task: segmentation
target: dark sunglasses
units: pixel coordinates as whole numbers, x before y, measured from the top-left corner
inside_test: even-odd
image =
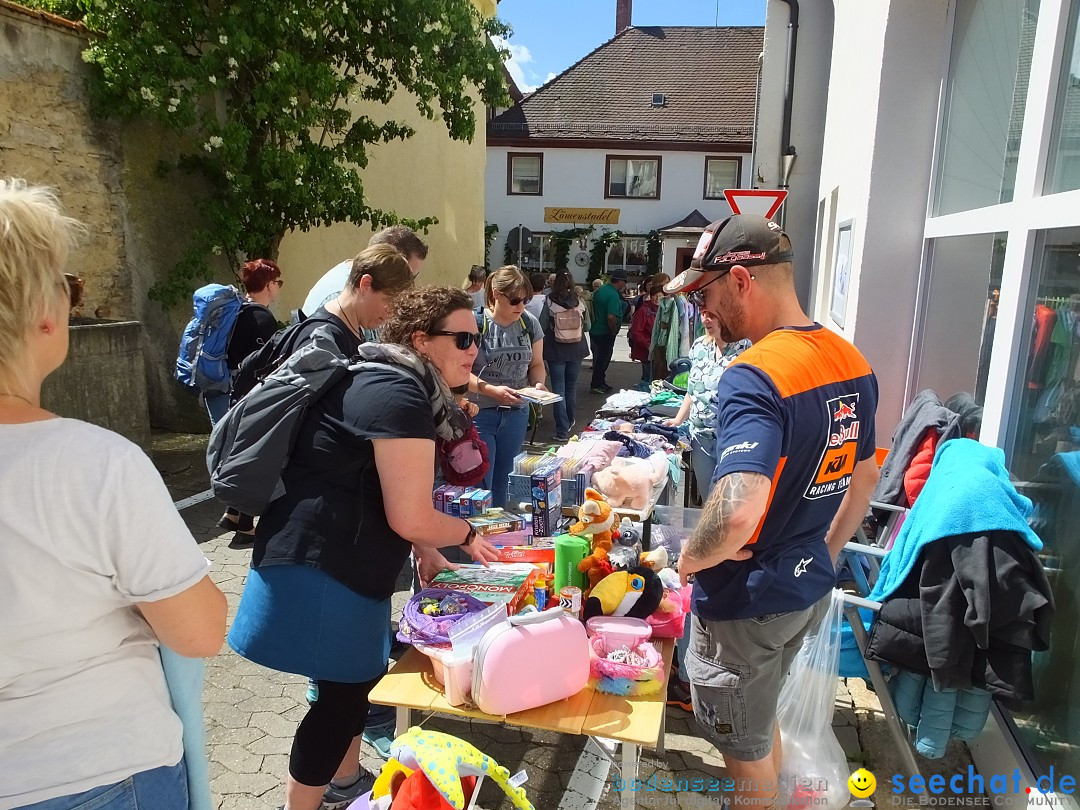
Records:
[[[510,297],[501,292],[498,294],[503,296],[511,306],[517,306],[526,301],[529,300],[529,297]]]
[[[455,338],[455,344],[458,349],[464,351],[469,349],[471,345],[478,348],[482,340],[482,335],[478,332],[435,330],[427,333],[430,336],[447,336]]]
[[[709,286],[725,276],[731,269],[730,267],[719,273],[713,278],[694,291],[687,295],[687,299],[694,305],[699,308],[703,307],[705,303],[704,292],[705,287]]]
[[[68,289],[69,296],[70,308],[78,307],[82,302],[84,287],[84,279],[69,273],[64,273],[63,277]]]

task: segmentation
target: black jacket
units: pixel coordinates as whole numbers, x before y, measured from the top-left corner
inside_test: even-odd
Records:
[[[1039,559],[1022,538],[1010,530],[985,533],[972,533],[943,538],[926,546],[904,583],[885,601],[871,631],[867,657],[931,676],[936,690],[981,687],[999,696],[1028,701],[1034,697],[1030,652],[1047,649],[1054,606],[1051,590]]]

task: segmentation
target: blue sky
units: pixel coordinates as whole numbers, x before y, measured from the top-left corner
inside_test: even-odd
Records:
[[[498,8],[498,17],[512,26],[514,32],[506,44],[512,54],[507,66],[522,92],[529,92],[568,67],[614,35],[616,0],[500,0]],[[766,0],[633,0],[632,23],[638,26],[674,25],[721,26],[764,25]]]

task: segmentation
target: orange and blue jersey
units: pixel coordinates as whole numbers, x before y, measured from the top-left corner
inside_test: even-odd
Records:
[[[698,573],[693,594],[694,612],[705,618],[721,620],[755,617],[805,609],[825,595],[835,585],[835,574],[824,538],[847,490],[856,464],[875,455],[875,417],[878,395],[877,381],[867,361],[851,343],[819,325],[777,329],[744,352],[727,370],[719,382],[716,401],[717,425],[715,481],[731,473],[759,473],[772,481],[767,508],[748,546],[754,555],[747,561],[729,561]]]

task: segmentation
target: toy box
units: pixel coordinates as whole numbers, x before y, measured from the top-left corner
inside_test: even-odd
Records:
[[[479,534],[490,535],[514,531],[520,531],[525,528],[525,519],[522,515],[499,509],[490,509],[479,515],[474,514],[468,518],[469,523],[474,527]]]
[[[433,505],[436,510],[441,512],[444,511],[444,502],[446,490],[452,488],[448,485],[442,485],[435,489],[432,494],[432,499]]]
[[[489,605],[504,604],[511,615],[517,612],[538,573],[535,567],[527,563],[495,564],[488,567],[477,564],[460,565],[458,569],[442,571],[432,580],[431,587],[460,591],[468,594],[476,599]]]
[[[536,468],[530,477],[533,516],[532,523],[534,536],[545,537],[553,535],[561,516],[562,495],[561,488],[561,464],[557,459]]]
[[[532,543],[526,544],[497,546],[500,562],[525,563],[543,563],[554,564],[555,558],[555,551],[554,538],[540,537],[532,539]]]

